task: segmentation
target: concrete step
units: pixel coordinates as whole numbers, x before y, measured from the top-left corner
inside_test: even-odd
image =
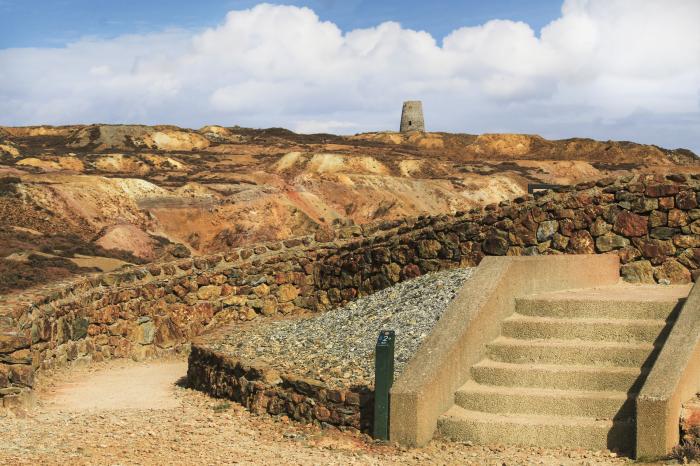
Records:
[[[673,318],[673,311],[679,309],[679,305],[688,295],[691,285],[617,285],[608,287],[574,290],[568,290],[530,295],[522,297],[516,299],[515,309],[518,314],[544,317],[579,318],[646,319],[662,319]]]
[[[456,405],[438,419],[438,432],[444,438],[456,441],[470,441],[480,444],[495,444],[530,445],[548,448],[566,447],[599,450],[607,448],[630,453],[634,444],[635,426],[633,420],[598,420],[586,417],[498,414],[466,410]]]
[[[552,389],[594,391],[592,390],[634,392],[640,389],[647,371],[636,367],[613,367],[578,365],[540,364],[521,364],[507,363],[485,359],[471,367],[471,375],[478,384],[512,387],[536,387]]]
[[[483,385],[473,381],[469,381],[460,388],[455,394],[455,404],[467,410],[494,413],[533,414],[567,416],[582,416],[600,419],[626,419],[634,416],[635,405],[633,396],[622,391],[590,391],[547,389],[541,388]]]
[[[549,338],[593,340],[598,341],[643,342],[654,343],[660,336],[663,340],[668,332],[663,332],[666,326],[671,327],[666,321],[659,319],[635,319],[585,318],[564,318],[544,317],[516,314],[504,320],[502,326],[502,335],[507,337],[523,339],[545,339]]]
[[[563,364],[571,364],[637,367],[651,363],[650,356],[654,358],[658,351],[652,344],[648,343],[603,342],[580,340],[547,339],[543,340],[528,340],[516,339],[502,336],[487,345],[487,355],[490,359],[503,362],[520,363]]]

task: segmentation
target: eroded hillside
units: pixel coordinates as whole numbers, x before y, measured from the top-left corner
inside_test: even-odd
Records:
[[[550,141],[537,136],[505,134],[474,135],[435,133],[369,133],[347,137],[331,135],[300,135],[281,129],[256,130],[208,126],[196,131],[169,126],[95,125],[88,126],[0,128],[0,293],[73,274],[96,270],[110,270],[123,265],[221,251],[233,246],[294,236],[341,224],[357,224],[425,213],[452,212],[521,195],[529,182],[569,184],[633,172],[698,172],[700,164],[692,152],[624,142],[601,142],[585,139]]]

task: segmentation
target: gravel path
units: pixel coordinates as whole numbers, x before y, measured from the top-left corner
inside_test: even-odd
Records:
[[[25,418],[0,418],[0,465],[226,465],[230,464],[331,465],[565,465],[631,464],[629,459],[615,457],[611,452],[491,446],[481,446],[435,441],[421,449],[405,449],[376,444],[363,435],[296,423],[285,417],[254,416],[237,404],[211,398],[201,393],[174,385],[174,366],[163,368],[164,361],[140,362],[119,360],[64,371],[57,374],[39,390],[39,406]],[[118,382],[115,388],[129,384],[133,393],[143,388],[142,396],[148,398],[156,386],[158,394],[166,391],[174,403],[157,403],[150,409],[134,408],[126,398],[123,406],[115,403],[88,410],[70,403],[62,403],[60,394],[79,386],[82,394],[98,393],[93,384],[101,387],[104,377]],[[136,374],[156,374],[157,384],[146,375],[139,379],[118,380]]]
[[[396,330],[395,361],[396,375],[400,374],[406,364],[435,324],[464,282],[471,276],[473,269],[465,268],[428,274],[354,301],[341,308],[308,318],[293,320],[274,321],[249,327],[237,327],[208,346],[232,354],[239,358],[261,360],[282,371],[320,380],[333,387],[342,388],[354,385],[373,385],[374,369],[374,348],[378,334],[382,330]]]

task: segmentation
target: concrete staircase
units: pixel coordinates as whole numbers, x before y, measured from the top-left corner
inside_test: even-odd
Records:
[[[501,335],[487,345],[486,357],[471,367],[471,378],[455,394],[455,405],[438,419],[438,434],[446,438],[484,444],[507,444],[618,450],[622,452],[632,452],[635,440],[635,398],[674,321],[676,313],[691,286],[648,286],[616,285],[602,288],[562,291],[526,296],[516,299],[514,314],[502,322]]]

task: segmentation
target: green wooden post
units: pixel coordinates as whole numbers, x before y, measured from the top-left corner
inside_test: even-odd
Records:
[[[394,358],[395,332],[392,330],[382,330],[378,337],[375,354],[375,387],[374,410],[374,438],[381,440],[389,440],[389,393],[393,383],[394,373]]]

